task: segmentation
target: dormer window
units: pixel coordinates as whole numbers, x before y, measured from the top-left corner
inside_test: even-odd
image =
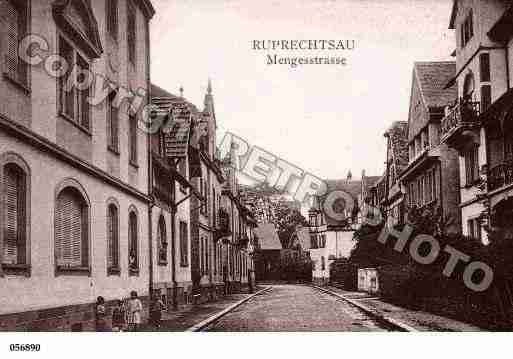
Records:
[[[474,32],[473,25],[473,15],[472,8],[469,12],[469,13],[461,25],[460,31],[461,41],[461,47],[464,48],[469,41],[470,41],[473,36]]]

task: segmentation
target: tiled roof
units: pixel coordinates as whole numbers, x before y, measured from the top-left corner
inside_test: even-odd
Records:
[[[414,62],[414,69],[424,101],[426,106],[432,108],[437,108],[444,107],[449,103],[453,101],[457,98],[457,88],[455,84],[451,87],[444,89],[445,85],[456,75],[456,63],[452,61],[447,61],[445,62]]]
[[[259,242],[260,249],[265,250],[279,250],[283,248],[280,241],[274,224],[270,223],[264,223],[266,224],[261,224],[254,230]]]
[[[391,148],[391,155],[394,160],[394,163],[396,167],[396,174],[397,176],[407,167],[409,159],[408,158],[408,122],[404,121],[397,121],[392,124],[392,126],[386,131],[389,136]]]
[[[164,149],[167,156],[172,157],[185,157],[187,154],[190,138],[192,123],[192,116],[197,113],[196,107],[181,97],[174,95],[159,87],[152,84],[151,91],[152,99],[152,103],[158,107],[157,113],[161,115],[167,115],[173,112],[173,117],[174,121],[168,126],[164,126]]]

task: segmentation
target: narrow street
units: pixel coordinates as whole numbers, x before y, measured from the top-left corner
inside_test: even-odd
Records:
[[[257,296],[239,307],[205,329],[205,331],[383,331],[388,330],[373,319],[348,303],[310,287],[301,285],[273,285],[272,290]]]

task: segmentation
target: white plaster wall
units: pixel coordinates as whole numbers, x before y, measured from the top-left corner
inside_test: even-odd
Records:
[[[138,291],[140,295],[148,295],[148,224],[147,205],[93,177],[87,175],[78,170],[24,144],[0,132],[0,154],[10,151],[20,154],[29,165],[32,175],[30,184],[32,195],[30,201],[31,224],[30,233],[30,255],[32,270],[30,277],[16,276],[6,276],[0,279],[0,314],[59,306],[94,302],[97,296],[102,295],[108,300],[128,296],[131,290]],[[90,248],[92,273],[90,277],[86,276],[54,275],[54,216],[55,188],[64,178],[72,178],[81,183],[90,200],[90,234],[91,244]],[[120,227],[120,258],[121,276],[107,276],[106,204],[108,197],[115,197],[119,203]],[[139,267],[140,271],[139,276],[128,276],[128,210],[130,205],[136,206],[138,213]]]

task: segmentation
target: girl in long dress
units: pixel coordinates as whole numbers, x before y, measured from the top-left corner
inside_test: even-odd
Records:
[[[143,308],[142,303],[139,298],[136,291],[132,291],[127,306],[128,321],[129,331],[136,331],[141,323],[142,317],[142,312]]]

